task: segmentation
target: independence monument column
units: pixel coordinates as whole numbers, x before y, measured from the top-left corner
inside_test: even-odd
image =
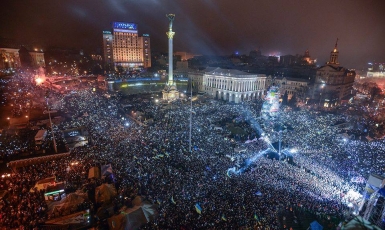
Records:
[[[179,93],[177,90],[175,82],[173,80],[173,38],[175,34],[176,33],[172,31],[172,26],[175,16],[175,14],[168,14],[166,15],[169,20],[169,31],[166,33],[168,37],[168,62],[169,66],[168,73],[168,81],[163,91],[162,90],[163,95],[163,99],[168,101],[178,99],[179,97]]]

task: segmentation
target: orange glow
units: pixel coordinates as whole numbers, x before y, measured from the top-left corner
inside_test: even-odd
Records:
[[[37,85],[40,85],[45,82],[45,77],[43,76],[36,75],[35,77],[35,81]]]
[[[37,85],[40,85],[43,81],[44,80],[40,78],[36,78],[35,80]]]

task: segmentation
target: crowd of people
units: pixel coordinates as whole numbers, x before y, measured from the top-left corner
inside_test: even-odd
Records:
[[[67,112],[66,120],[54,127],[56,131],[82,128],[88,132],[88,144],[71,149],[71,155],[58,161],[20,168],[9,177],[0,178],[0,190],[8,190],[9,197],[0,201],[0,227],[16,228],[22,226],[36,230],[39,225],[59,215],[49,211],[42,192],[30,191],[36,181],[55,175],[58,181],[66,181],[68,190],[82,189],[89,192],[104,181],[87,179],[88,171],[91,167],[112,164],[114,179],[108,182],[114,184],[120,197],[133,197],[140,195],[158,206],[159,215],[155,220],[143,225],[142,229],[235,229],[239,228],[278,229],[293,227],[283,223],[282,214],[284,210],[300,209],[324,218],[332,216],[341,219],[346,218],[352,210],[347,206],[353,200],[347,195],[349,191],[362,192],[364,184],[350,182],[353,176],[367,177],[371,173],[383,173],[384,156],[377,154],[385,150],[384,139],[368,142],[353,140],[342,141],[337,138],[340,131],[335,124],[339,120],[349,121],[349,116],[323,113],[306,110],[289,110],[284,112],[275,120],[263,119],[258,116],[263,100],[233,105],[203,97],[194,102],[192,110],[192,129],[190,146],[190,103],[181,100],[163,104],[152,99],[139,105],[144,117],[151,117],[152,123],[144,124],[127,115],[120,104],[121,97],[85,89],[66,95],[57,94],[51,100],[55,109]],[[272,142],[281,139],[286,148],[297,149],[293,155],[294,163],[271,159],[263,155],[257,158],[243,174],[231,175],[226,173],[229,168],[240,167],[233,158],[249,159],[271,146],[262,138],[247,144],[231,137],[231,133],[227,128],[226,122],[236,122],[240,119],[253,119],[258,122],[266,137]],[[278,131],[274,127],[278,121],[292,128]],[[261,136],[261,130],[253,130],[250,139]],[[245,153],[234,153],[236,147],[244,147]],[[75,161],[79,163],[75,167],[70,163]],[[220,124],[222,129],[213,130]],[[133,106],[140,102],[132,102]]]

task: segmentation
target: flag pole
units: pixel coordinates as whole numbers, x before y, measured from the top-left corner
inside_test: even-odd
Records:
[[[192,129],[192,76],[191,78],[190,93],[190,113],[189,128],[190,128],[189,131],[189,151],[191,154],[192,149],[191,151],[191,145]]]

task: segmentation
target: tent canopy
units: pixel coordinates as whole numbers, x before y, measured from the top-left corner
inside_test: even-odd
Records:
[[[115,188],[112,184],[102,184],[102,185],[96,188],[95,191],[95,199],[97,203],[102,203],[106,202],[111,201],[113,197],[117,196],[117,192]]]
[[[121,214],[115,215],[108,219],[109,229],[114,230],[122,229],[129,230],[134,229],[138,229],[144,224],[155,219],[156,216],[158,215],[157,206],[148,202],[149,201],[143,201],[142,197],[138,196],[133,200],[134,207],[132,208],[123,207],[120,211]]]
[[[323,230],[323,226],[318,223],[317,221],[313,221],[310,225],[311,230]]]
[[[76,193],[72,193],[68,195],[62,200],[56,203],[51,207],[49,207],[49,211],[54,212],[57,210],[59,210],[63,213],[70,213],[71,211],[71,209],[76,209],[76,206],[82,203],[84,203],[85,200],[87,200],[87,194],[77,191]]]
[[[344,226],[343,225],[342,230],[365,230],[369,229],[374,230],[378,230],[382,229],[372,224],[368,221],[364,219],[364,218],[360,216],[357,216],[350,221]]]

